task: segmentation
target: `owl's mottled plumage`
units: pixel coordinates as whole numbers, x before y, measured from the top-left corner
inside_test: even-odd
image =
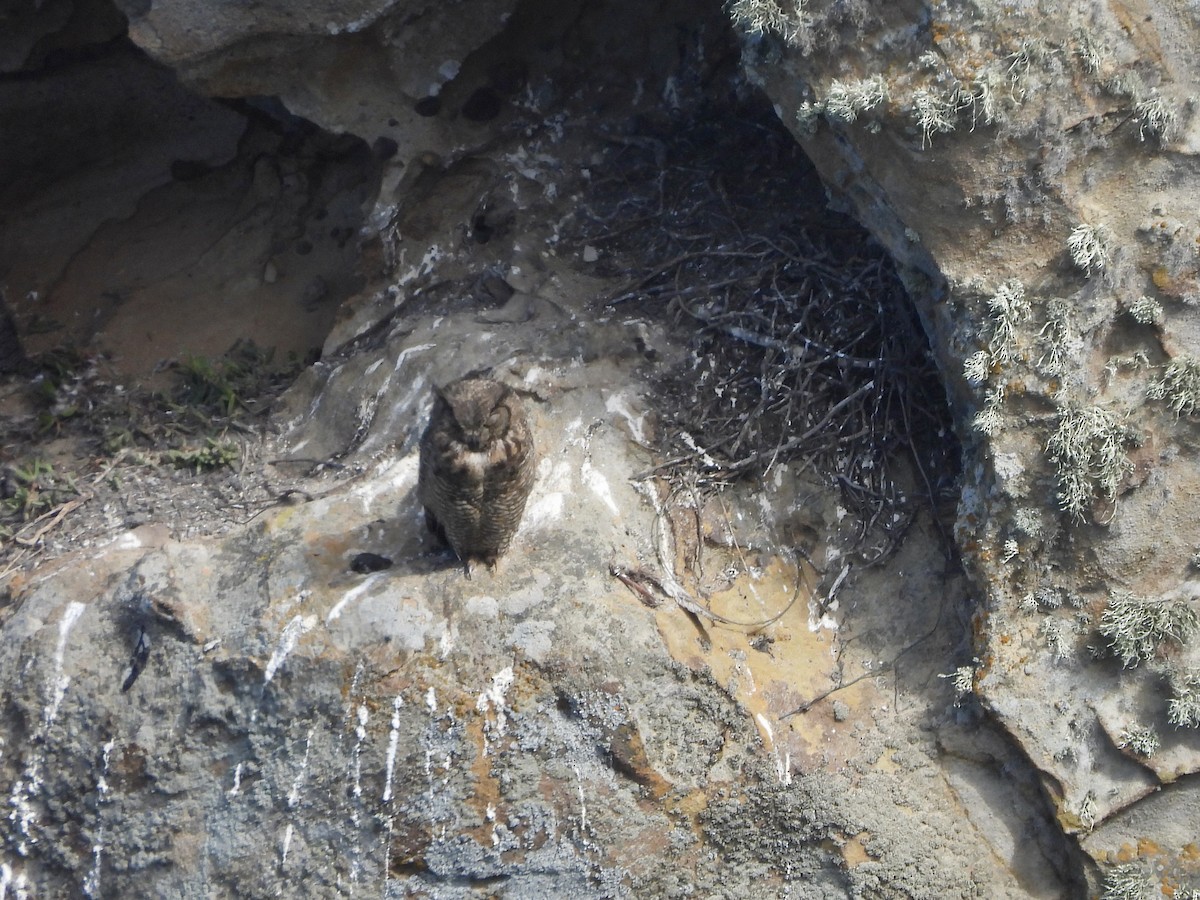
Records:
[[[481,375],[470,375],[435,391],[435,401],[428,425],[421,440],[418,497],[424,508],[428,527],[446,540],[468,569],[472,561],[480,560],[492,567],[507,550],[518,527],[534,480],[536,462],[532,432],[521,399],[507,386]]]

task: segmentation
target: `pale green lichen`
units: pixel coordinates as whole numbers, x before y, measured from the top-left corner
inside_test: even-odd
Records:
[[[959,91],[958,106],[963,109],[969,109],[971,114],[971,131],[975,129],[978,120],[982,119],[984,123],[989,125],[1004,121],[1005,117],[1001,92],[1005,86],[1003,77],[991,69],[985,69],[972,83],[969,89]]]
[[[728,7],[731,18],[749,33],[756,35],[775,34],[791,45],[803,46],[813,23],[807,11],[807,0],[793,0],[791,13],[787,12],[777,0],[736,0]]]
[[[1038,344],[1045,350],[1037,362],[1038,369],[1048,376],[1058,376],[1065,372],[1071,338],[1069,322],[1071,311],[1069,302],[1063,298],[1053,297],[1046,302],[1046,321],[1039,333]]]
[[[970,384],[982,384],[988,381],[993,365],[1003,365],[1012,361],[1017,343],[1019,325],[1030,315],[1031,307],[1022,284],[1015,279],[1002,282],[988,302],[987,337],[988,349],[977,351],[964,361],[964,377]],[[987,392],[984,409],[975,417],[974,428],[986,434],[995,434],[1000,428],[1000,407],[1003,400],[1003,385]]]
[[[1152,874],[1146,865],[1140,862],[1134,862],[1113,866],[1105,875],[1103,886],[1102,900],[1149,900],[1156,891],[1156,885]]]
[[[949,680],[955,693],[955,706],[959,706],[963,699],[973,692],[975,670],[973,666],[961,666],[951,673],[939,674],[939,678]]]
[[[1003,385],[986,392],[984,406],[976,415],[973,420],[973,428],[989,437],[999,433],[1003,424],[1003,418],[1000,411],[1003,403],[1004,393]]]
[[[1151,757],[1160,748],[1160,740],[1156,731],[1151,727],[1134,727],[1122,729],[1117,742],[1117,746],[1145,758]]]
[[[810,136],[815,133],[822,116],[824,107],[821,103],[803,102],[796,112],[796,119],[799,130],[802,134]]]
[[[1109,49],[1103,42],[1099,41],[1089,32],[1083,29],[1078,29],[1074,32],[1075,46],[1074,51],[1086,71],[1092,74],[1098,74],[1109,55]]]
[[[1019,605],[1022,611],[1028,613],[1058,609],[1063,605],[1065,596],[1062,591],[1051,586],[1042,586],[1025,596]]]
[[[1031,307],[1026,297],[1024,286],[1018,280],[1012,279],[1002,283],[988,302],[992,328],[988,346],[993,363],[1004,364],[1010,361],[1017,342],[1017,326],[1030,315]]]
[[[1046,618],[1040,626],[1041,635],[1054,658],[1058,660],[1066,659],[1069,655],[1071,647],[1070,642],[1061,622],[1052,618]]]
[[[990,373],[991,355],[987,350],[980,350],[969,357],[965,360],[963,372],[965,380],[971,384],[981,384],[987,380]]]
[[[1200,728],[1200,668],[1191,668],[1175,669],[1170,672],[1168,679],[1173,695],[1168,701],[1168,721],[1176,727]]]
[[[1016,531],[1034,539],[1042,537],[1045,531],[1040,510],[1032,507],[1022,507],[1013,512],[1012,521],[1013,526]]]
[[[1128,314],[1136,321],[1142,324],[1160,325],[1164,318],[1164,311],[1160,302],[1148,296],[1143,295],[1127,307]]]
[[[1072,261],[1089,275],[1094,271],[1103,271],[1111,261],[1107,245],[1108,238],[1106,227],[1083,223],[1077,226],[1068,237],[1067,245]]]
[[[1168,640],[1181,645],[1195,630],[1198,623],[1197,615],[1186,600],[1175,598],[1151,598],[1139,596],[1124,590],[1112,591],[1109,604],[1101,615],[1099,630],[1109,641],[1109,646],[1127,668],[1137,666],[1139,662],[1150,659],[1163,642]]]
[[[1155,91],[1148,96],[1136,103],[1133,114],[1139,125],[1139,139],[1144,141],[1149,134],[1161,144],[1169,142],[1175,134],[1177,122],[1176,112]]]
[[[1111,94],[1132,99],[1135,103],[1139,102],[1150,93],[1144,80],[1137,71],[1127,69],[1113,73],[1106,81],[1104,87]]]
[[[1038,606],[1045,609],[1056,609],[1062,607],[1064,600],[1064,595],[1062,591],[1052,586],[1045,586],[1037,588],[1032,595],[1031,595]]]
[[[945,64],[943,58],[935,51],[930,49],[919,55],[916,61],[916,66],[921,69],[928,71],[936,71],[942,68]]]
[[[1108,359],[1103,367],[1103,371],[1106,381],[1111,381],[1120,371],[1137,371],[1151,368],[1151,363],[1148,356],[1144,350],[1139,350],[1132,354],[1121,356],[1115,356]]]
[[[1166,400],[1177,416],[1192,415],[1200,404],[1200,359],[1182,354],[1170,362],[1160,378],[1151,383],[1146,395],[1152,399]]]
[[[1009,65],[1008,74],[1011,90],[1015,96],[1024,96],[1023,83],[1033,63],[1043,61],[1049,50],[1049,46],[1045,41],[1036,38],[1024,40],[1018,49],[1008,56]]]
[[[1058,426],[1047,442],[1046,452],[1057,469],[1059,488],[1058,496],[1060,507],[1076,521],[1082,521],[1097,495],[1112,501],[1122,480],[1132,468],[1123,448],[1130,439],[1130,432],[1113,414],[1101,407],[1068,405],[1060,411]]]
[[[1088,790],[1080,803],[1078,811],[1078,817],[1081,823],[1088,832],[1093,830],[1096,822],[1097,812],[1096,795],[1093,790]]]
[[[923,88],[914,92],[912,96],[913,113],[922,134],[922,149],[931,145],[933,135],[937,133],[949,133],[955,129],[959,102],[957,91],[941,92]]]
[[[886,102],[888,95],[887,84],[881,75],[875,75],[869,78],[850,82],[834,81],[830,84],[824,103],[826,115],[847,123],[854,123],[859,115],[877,107]]]

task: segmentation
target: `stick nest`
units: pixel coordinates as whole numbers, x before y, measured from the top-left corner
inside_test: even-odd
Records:
[[[941,382],[915,311],[888,255],[855,221],[828,209],[824,190],[808,159],[767,108],[749,112],[710,111],[693,121],[611,138],[604,162],[592,170],[592,188],[576,220],[577,242],[601,248],[600,272],[625,283],[606,300],[619,314],[667,319],[676,333],[689,335],[691,356],[663,379],[666,461],[657,468],[672,478],[692,477],[714,486],[742,476],[762,477],[782,463],[801,462],[841,489],[844,504],[859,520],[859,540],[881,529],[891,550],[915,513],[909,494],[934,499],[957,475],[958,453]]]

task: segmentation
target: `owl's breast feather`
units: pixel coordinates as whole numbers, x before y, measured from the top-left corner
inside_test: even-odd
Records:
[[[489,453],[485,451],[469,451],[464,445],[457,461],[464,476],[471,481],[482,482],[487,476],[488,469],[492,464]]]

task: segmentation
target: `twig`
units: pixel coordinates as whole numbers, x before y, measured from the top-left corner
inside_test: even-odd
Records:
[[[656,609],[662,602],[649,591],[651,586],[689,613],[717,623],[738,627],[760,629],[768,626],[779,620],[794,606],[800,590],[799,579],[792,598],[784,608],[768,619],[750,622],[730,619],[708,609],[697,602],[675,581],[673,587],[669,578],[660,579],[644,570],[631,570],[615,565],[610,566],[610,573],[633,591],[646,606]]]
[[[847,682],[840,682],[835,686],[824,691],[792,710],[780,716],[779,722],[796,715],[806,713],[815,705],[835,693],[866,679],[897,669],[901,658],[934,635],[940,626],[945,606],[945,595],[943,595],[935,622],[928,631],[903,648],[889,661],[882,662],[878,668],[863,673]]]
[[[44,526],[39,529],[29,538],[22,537],[20,531],[12,537],[14,542],[24,547],[36,547],[43,537],[59,524],[67,515],[92,498],[92,494],[85,494],[76,499],[64,503],[52,510],[48,511],[24,527],[29,528],[49,517],[53,517]]]
[[[793,716],[807,712],[815,705],[835,693],[866,679],[880,675],[891,669],[891,664],[885,662],[877,669],[863,673],[847,682],[842,682],[835,686],[826,690],[792,710],[780,716],[778,720],[783,721]]]
[[[631,297],[640,289],[659,276],[691,260],[707,258],[754,258],[761,259],[767,255],[768,251],[753,253],[744,251],[700,250],[702,251],[690,251],[679,255],[667,262],[656,267],[639,279],[615,292],[603,301],[607,305],[614,305]]]
[[[609,567],[610,574],[615,577],[628,587],[648,608],[656,608],[661,605],[661,601],[653,595],[646,585],[654,580],[652,576],[640,570],[629,570],[614,564]]]
[[[815,435],[823,430],[837,413],[856,399],[874,387],[874,379],[861,386],[854,392],[832,407],[818,424],[814,426],[797,438],[790,439],[777,447],[769,451],[764,450],[733,463],[726,467],[727,471],[735,472],[744,470],[756,464],[766,457],[788,451],[800,446]]]

